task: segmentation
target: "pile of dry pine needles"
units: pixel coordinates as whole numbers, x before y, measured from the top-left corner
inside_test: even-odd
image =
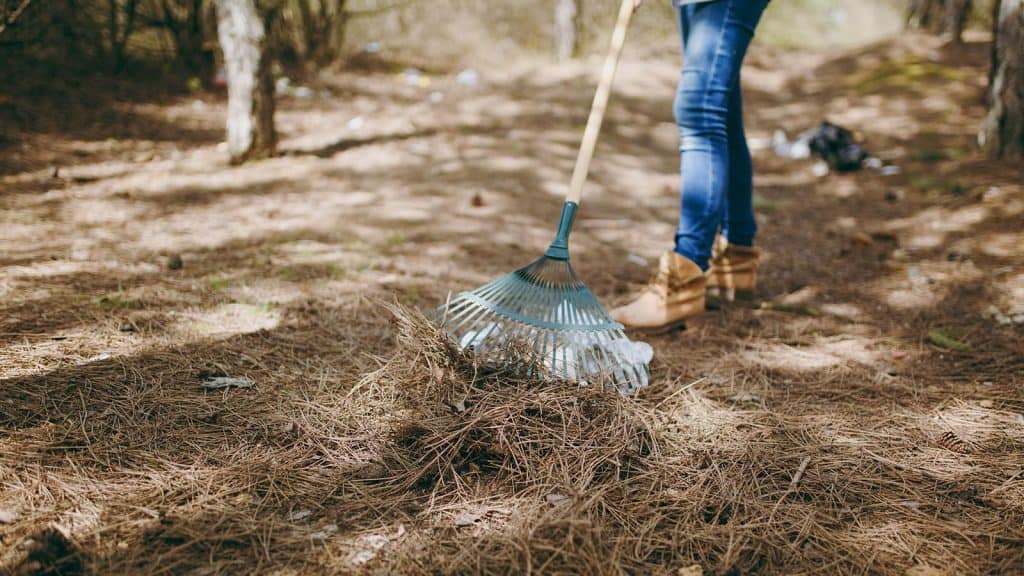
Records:
[[[0,528],[0,574],[179,573],[580,574],[694,574],[901,574],[909,568],[940,567],[952,574],[1005,573],[1024,564],[1024,487],[1015,454],[1024,441],[1024,429],[994,411],[970,439],[934,437],[926,422],[905,421],[898,436],[867,415],[861,427],[824,413],[815,421],[762,410],[729,410],[689,388],[653,387],[635,400],[596,388],[524,379],[477,365],[472,356],[453,347],[418,313],[395,308],[396,353],[344,393],[326,383],[272,400],[240,395],[229,412],[213,414],[205,400],[179,386],[128,387],[110,378],[119,372],[130,383],[134,366],[108,365],[89,382],[66,382],[58,402],[44,379],[29,379],[0,406],[0,483],[22,502],[0,501],[0,510],[21,505],[17,518]]]

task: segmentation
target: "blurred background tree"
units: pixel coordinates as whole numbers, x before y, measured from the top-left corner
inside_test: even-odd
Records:
[[[563,61],[600,52],[615,12],[616,0],[510,0],[499,2],[468,0],[260,0],[252,2],[264,29],[260,46],[263,80],[253,83],[268,98],[263,114],[272,114],[273,91],[266,91],[273,72],[293,78],[312,77],[321,70],[364,56],[366,46],[384,47],[386,57],[377,59],[396,67],[475,66],[482,69],[504,67],[539,57]],[[217,0],[0,0],[0,73],[13,78],[32,67],[48,70],[55,82],[34,84],[28,81],[5,90],[45,92],[42,97],[71,96],[72,87],[100,73],[116,79],[157,75],[157,86],[169,91],[209,88],[224,78],[224,36],[218,41]],[[1019,0],[788,0],[770,4],[756,41],[780,46],[822,47],[870,43],[899,33],[902,26],[944,35],[957,43],[965,27],[992,30],[997,36],[993,51],[992,81],[988,96],[992,111],[979,139],[995,155],[1019,150],[1021,53]],[[636,19],[628,50],[635,54],[678,59],[678,52],[665,49],[676,42],[669,2],[648,2]],[[0,103],[0,126],[6,116],[21,117],[26,112]],[[268,155],[271,147],[253,157]],[[273,142],[273,137],[251,140]]]
[[[1024,3],[1020,0],[998,0],[993,6],[993,32],[994,38],[988,97],[988,112],[979,135],[979,143],[991,156],[1009,158],[1024,155]]]

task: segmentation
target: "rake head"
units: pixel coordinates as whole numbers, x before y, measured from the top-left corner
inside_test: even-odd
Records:
[[[480,361],[531,375],[606,385],[628,394],[647,385],[650,347],[643,343],[633,343],[626,337],[622,325],[614,321],[595,296],[578,277],[569,262],[567,241],[575,210],[575,203],[566,203],[558,236],[543,257],[528,265],[469,292],[464,292],[429,313],[428,317],[463,349],[472,349]]]

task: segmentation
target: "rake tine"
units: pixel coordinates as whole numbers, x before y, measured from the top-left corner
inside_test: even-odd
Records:
[[[464,300],[466,303],[466,309],[470,312],[458,324],[450,327],[449,333],[453,334],[464,329],[465,333],[459,334],[460,339],[466,333],[491,313],[493,312],[486,307],[478,305],[470,293],[464,293]],[[495,294],[501,295],[506,288],[506,286],[511,284],[511,280],[506,276],[495,281],[485,286],[486,290],[481,289],[477,295],[477,298],[486,299],[491,297]]]

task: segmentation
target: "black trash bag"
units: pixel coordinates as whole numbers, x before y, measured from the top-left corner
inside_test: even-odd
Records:
[[[829,122],[825,121],[812,133],[808,144],[811,152],[827,163],[831,169],[841,172],[858,171],[870,154],[867,150],[855,141],[854,134],[849,130]]]

